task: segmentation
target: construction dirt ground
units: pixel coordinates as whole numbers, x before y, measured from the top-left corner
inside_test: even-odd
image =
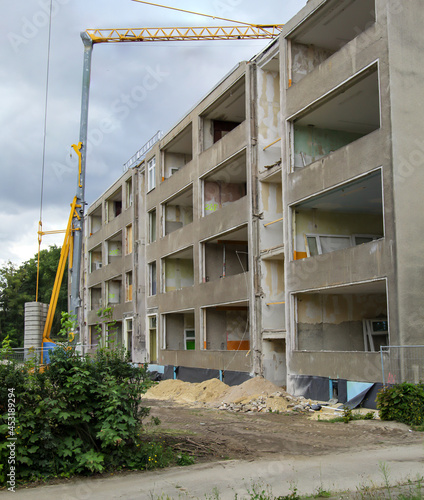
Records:
[[[331,423],[326,419],[342,416],[342,412],[323,406],[320,411],[312,411],[309,406],[318,403],[300,398],[293,398],[270,382],[260,378],[253,378],[239,386],[229,387],[216,379],[196,384],[173,380],[162,381],[145,394],[145,405],[151,407],[151,416],[160,418],[159,426],[147,426],[154,433],[165,437],[168,442],[176,445],[184,452],[197,456],[197,461],[209,461],[227,459],[238,459],[251,460],[276,454],[306,457],[355,450],[373,449],[389,446],[404,445],[422,442],[422,433],[412,431],[404,424],[379,420],[376,410],[373,419]],[[373,410],[361,410],[366,413]]]

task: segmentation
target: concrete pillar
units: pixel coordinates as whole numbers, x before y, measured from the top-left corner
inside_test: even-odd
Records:
[[[37,302],[29,302],[25,304],[24,336],[24,348],[29,349],[30,347],[41,348],[42,337],[44,326],[46,319],[49,305]]]

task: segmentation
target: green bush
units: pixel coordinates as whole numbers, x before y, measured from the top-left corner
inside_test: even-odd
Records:
[[[142,434],[142,418],[149,414],[149,409],[141,406],[141,396],[152,383],[145,369],[130,365],[122,349],[99,349],[94,357],[79,357],[71,349],[57,348],[51,355],[51,363],[42,373],[29,365],[20,365],[5,361],[0,364],[0,484],[5,485],[8,481],[10,450],[10,437],[16,437],[16,481],[26,481],[55,476],[66,477],[77,474],[88,474],[113,469],[127,468],[138,469],[151,468],[168,465],[171,458],[159,443],[147,443]],[[8,391],[11,387],[15,391],[15,434],[8,424]]]
[[[393,420],[410,425],[419,426],[424,424],[424,384],[417,384],[403,383],[385,387],[377,394],[377,408],[380,412],[380,418],[383,420]]]

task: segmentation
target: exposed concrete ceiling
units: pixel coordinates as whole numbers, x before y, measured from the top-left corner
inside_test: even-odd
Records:
[[[242,153],[232,158],[227,162],[214,171],[210,174],[205,177],[205,181],[215,182],[220,181],[226,183],[246,183],[247,179],[246,164],[246,154],[244,150]]]
[[[192,143],[192,124],[190,123],[187,127],[180,132],[177,136],[166,145],[164,146],[163,150],[167,153],[175,153],[191,155],[193,150]]]
[[[216,244],[219,241],[231,241],[244,242],[248,243],[248,229],[247,225],[240,228],[220,235],[216,237],[211,240],[207,241],[207,243],[212,243]]]
[[[188,207],[193,206],[193,189],[191,185],[189,188],[180,193],[175,197],[165,203],[166,205],[173,206],[183,206]]]
[[[382,185],[381,172],[377,171],[354,181],[350,182],[300,203],[296,206],[296,210],[317,209],[315,210],[345,213],[353,213],[382,214]]]
[[[245,76],[239,80],[219,98],[202,114],[204,118],[215,120],[231,121],[240,123],[245,120],[246,114],[246,105],[245,101],[246,97],[245,84]]]
[[[305,110],[300,117],[294,120],[295,125],[308,126],[312,126],[317,128],[343,131],[357,133],[365,135],[380,127],[379,83],[378,78],[378,73],[375,68],[373,72],[364,78],[359,78],[349,82],[349,86],[343,87],[311,106],[310,110]]]
[[[320,47],[335,52],[375,22],[375,0],[333,0],[328,2],[316,12],[314,14],[311,19],[304,22],[290,34],[289,38],[299,43]]]
[[[175,253],[167,256],[166,255],[165,260],[172,259],[184,259],[193,260],[193,246],[186,248]]]

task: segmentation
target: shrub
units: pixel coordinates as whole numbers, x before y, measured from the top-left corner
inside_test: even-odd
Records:
[[[424,422],[424,384],[417,384],[403,383],[385,387],[377,394],[377,408],[380,412],[380,418],[383,420],[393,420],[410,425],[421,426]]]
[[[145,369],[130,365],[122,349],[99,349],[93,358],[79,356],[70,348],[57,348],[51,355],[51,364],[42,372],[27,365],[4,362],[0,366],[0,468],[0,484],[6,484],[10,451],[7,445],[12,432],[8,424],[8,388],[14,388],[15,402],[15,432],[17,480],[30,480],[54,476],[68,476],[76,474],[89,474],[115,468],[150,468],[167,465],[169,460],[162,446],[142,441],[142,418],[149,414],[149,409],[141,406],[141,395],[152,385]]]

